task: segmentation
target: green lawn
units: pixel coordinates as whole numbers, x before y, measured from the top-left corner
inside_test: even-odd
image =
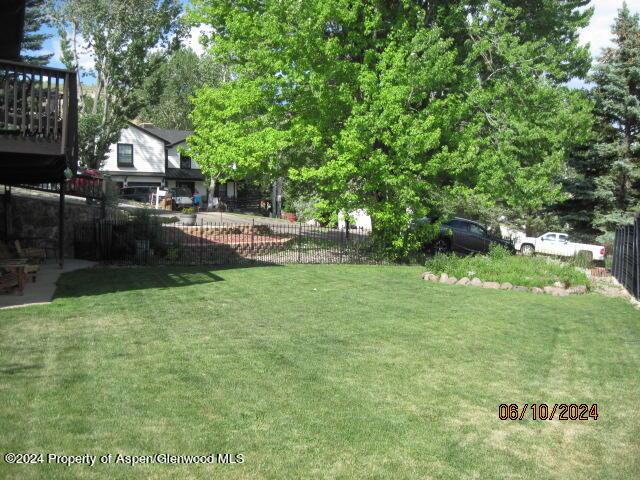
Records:
[[[50,452],[64,454],[174,454],[243,453],[245,463],[232,465],[102,465],[90,466],[33,465],[9,466],[0,458],[0,478],[314,478],[531,479],[640,478],[640,314],[624,301],[591,294],[564,298],[430,283],[417,278],[424,268],[326,265],[226,269],[166,268],[93,269],[64,275],[54,304],[0,312],[0,452]],[[498,419],[499,403],[599,403],[598,421],[503,421]]]

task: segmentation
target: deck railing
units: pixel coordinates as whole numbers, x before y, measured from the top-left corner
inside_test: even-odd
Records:
[[[0,59],[0,135],[12,135],[48,141],[60,144],[60,155],[70,155],[73,149],[77,130],[77,86],[76,73],[68,70],[37,66]]]

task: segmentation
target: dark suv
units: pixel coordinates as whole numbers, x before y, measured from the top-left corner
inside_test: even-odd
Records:
[[[503,246],[515,254],[515,250],[511,241],[490,234],[484,226],[474,221],[457,217],[442,224],[440,228],[440,233],[436,240],[426,246],[428,250],[435,252],[454,252],[466,254],[471,253],[487,253],[492,245],[496,244]]]
[[[136,186],[132,187],[124,187],[119,190],[119,195],[121,199],[129,200],[133,200],[144,203],[148,203],[150,201],[152,193],[156,193],[156,187],[144,186]]]

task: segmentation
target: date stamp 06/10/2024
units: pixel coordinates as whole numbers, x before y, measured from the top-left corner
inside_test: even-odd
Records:
[[[521,406],[517,404],[500,404],[498,408],[498,416],[500,420],[522,420],[530,418],[534,420],[552,420],[556,419],[562,421],[580,421],[597,420],[599,416],[597,403],[591,404],[556,404],[536,403],[528,404],[526,403]]]

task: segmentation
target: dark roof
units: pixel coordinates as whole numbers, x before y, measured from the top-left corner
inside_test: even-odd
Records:
[[[167,179],[176,180],[202,181],[204,178],[200,170],[194,169],[167,168],[165,175]]]
[[[185,130],[176,130],[164,129],[153,127],[143,127],[138,124],[138,127],[164,140],[169,144],[174,144],[179,143],[183,141],[189,136],[193,133],[193,131]]]

